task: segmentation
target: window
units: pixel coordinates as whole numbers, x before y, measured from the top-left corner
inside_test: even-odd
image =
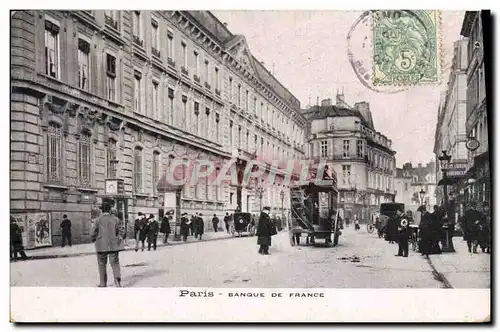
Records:
[[[134,73],[134,108],[136,112],[141,113],[142,108],[141,105],[142,85],[142,78],[141,80],[142,75],[140,72],[136,71]]]
[[[142,181],[143,165],[142,150],[140,147],[136,147],[134,151],[134,191],[139,193],[142,192]]]
[[[262,101],[260,105],[260,110],[259,115],[262,119],[263,116],[264,106],[264,104]]]
[[[194,73],[198,78],[199,80],[200,70],[199,55],[197,51],[194,51],[195,68],[195,73]]]
[[[185,128],[186,126],[187,107],[187,96],[183,95],[182,97],[183,111],[180,115],[179,122],[181,128]]]
[[[209,65],[209,61],[207,60],[205,60],[205,67],[204,71],[205,81],[206,83],[210,83],[210,76]]]
[[[216,190],[216,200],[219,201],[221,196],[220,193],[220,187],[218,183],[218,181],[215,182]],[[216,179],[217,179],[220,173],[220,167],[216,167]]]
[[[233,145],[233,128],[234,130],[233,126],[233,122],[234,121],[230,120],[230,131],[229,140],[230,138],[229,146],[232,147]]]
[[[328,155],[328,142],[326,141],[321,141],[321,157],[327,157]]]
[[[158,84],[159,86],[158,82],[153,81],[153,88],[152,95],[153,113],[153,117],[157,119],[159,118],[158,109],[159,101]]]
[[[109,139],[108,144],[106,149],[107,163],[107,178],[112,179],[116,178],[116,172],[117,150],[117,142],[113,139]]]
[[[60,63],[59,55],[59,26],[56,25],[49,21],[45,21],[45,74],[55,78],[59,78],[59,61]]]
[[[249,131],[247,128],[246,135],[245,145],[247,152],[249,149]]]
[[[240,126],[238,126],[238,136],[237,145],[239,148],[242,147],[242,127]]]
[[[81,135],[78,144],[78,164],[80,185],[89,188],[91,187],[91,136],[87,133]]]
[[[245,101],[245,107],[248,112],[249,109],[249,92],[250,91],[246,90]]]
[[[215,79],[214,77],[215,81],[215,89],[220,90],[219,75],[219,70],[220,69],[216,68],[214,70]]]
[[[238,94],[237,98],[238,106],[241,107],[241,85],[238,85]]]
[[[174,57],[174,37],[172,32],[168,31],[167,34],[167,55],[169,59],[173,61]]]
[[[254,148],[256,151],[257,147],[258,141],[258,136],[256,135],[254,135]]]
[[[349,155],[350,145],[350,141],[348,140],[343,140],[343,156],[344,158],[348,158],[350,154]]]
[[[220,142],[220,117],[219,113],[217,113],[215,114],[216,128],[216,136],[215,140],[218,142]]]
[[[141,19],[141,15],[140,11],[134,11],[133,16],[133,35],[142,39],[142,34]]]
[[[157,51],[159,51],[160,46],[159,48],[160,43],[159,39],[158,22],[157,22],[154,20],[153,19],[151,23],[152,27],[152,48]]]
[[[80,38],[78,41],[78,88],[85,90],[89,90],[89,62],[90,44]]]
[[[157,183],[159,180],[160,159],[160,154],[158,151],[154,151],[153,154],[152,176],[152,181],[153,193],[156,194],[157,192]]]
[[[47,178],[49,182],[62,182],[62,166],[61,162],[62,156],[62,132],[61,127],[54,123],[49,123],[47,134]]]
[[[351,166],[349,165],[342,165],[343,185],[344,184],[350,184],[351,182],[350,178],[351,176]]]
[[[169,109],[169,113],[168,122],[170,125],[173,125],[174,121],[174,91],[172,88],[168,88]]]
[[[357,157],[359,158],[363,158],[363,141],[361,140],[357,140]]]
[[[233,95],[233,80],[230,76],[229,81],[229,100],[232,101],[234,100]]]
[[[107,92],[106,97],[110,100],[115,101],[116,97],[116,58],[113,56],[107,53],[106,58],[106,84]]]
[[[255,96],[253,99],[253,110],[255,115],[257,115],[257,99]]]
[[[199,102],[195,101],[194,104],[195,123],[195,131],[196,135],[200,136],[200,131],[199,120],[198,115],[199,117]]]
[[[181,43],[182,47],[182,63],[184,68],[187,69],[188,65],[187,62],[187,47],[186,43],[183,42]]]

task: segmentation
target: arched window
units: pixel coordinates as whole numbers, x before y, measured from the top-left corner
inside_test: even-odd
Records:
[[[138,147],[136,147],[134,151],[134,174],[133,179],[134,191],[138,193],[142,192],[143,186],[142,178],[143,170],[143,152],[142,148]]]
[[[108,142],[107,151],[106,150],[107,162],[107,177],[111,179],[112,179],[116,178],[116,174],[117,154],[117,141],[111,138],[110,138]]]
[[[159,181],[160,163],[160,154],[158,151],[154,151],[153,154],[152,176],[152,180],[153,192],[155,195],[157,192],[157,182]]]
[[[57,124],[52,122],[48,124],[47,135],[47,142],[46,140],[47,148],[47,165],[46,169],[48,182],[56,182],[58,183],[62,182],[62,163],[61,165],[62,157],[62,128]]]
[[[80,185],[88,188],[92,187],[91,182],[92,173],[91,170],[91,137],[89,132],[84,132],[80,137],[78,144],[78,159],[79,179]]]

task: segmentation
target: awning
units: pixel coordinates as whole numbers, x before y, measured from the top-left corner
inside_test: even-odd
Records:
[[[450,177],[443,178],[438,182],[437,186],[452,185],[453,185],[461,181],[465,178],[465,174],[464,176]]]

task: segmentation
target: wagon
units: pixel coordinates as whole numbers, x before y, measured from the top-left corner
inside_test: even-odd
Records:
[[[240,238],[244,232],[251,236],[254,236],[256,232],[256,225],[254,219],[250,213],[243,213],[234,213],[233,218],[233,222],[230,228],[230,232],[234,238],[237,234]]]

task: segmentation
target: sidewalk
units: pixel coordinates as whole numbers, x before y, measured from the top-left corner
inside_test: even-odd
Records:
[[[30,260],[45,259],[69,257],[86,256],[95,254],[95,248],[94,243],[87,243],[85,244],[77,244],[70,247],[69,246],[61,247],[50,247],[27,250],[25,251]],[[200,242],[201,241],[192,236],[188,236],[187,242],[179,241],[173,241],[173,234],[169,235],[169,244],[163,244],[163,234],[160,233],[157,240],[157,247],[169,246],[176,245],[194,243]],[[232,238],[231,234],[221,231],[217,232],[207,232],[202,237],[202,242]],[[125,251],[134,250],[135,248],[135,239],[126,239]],[[147,249],[147,241],[144,242]]]
[[[429,255],[430,261],[436,270],[447,280],[451,287],[456,288],[490,288],[491,280],[491,254],[484,253],[478,247],[478,254],[468,252],[467,243],[460,237],[454,237],[453,242],[456,253],[443,253],[439,255]]]

